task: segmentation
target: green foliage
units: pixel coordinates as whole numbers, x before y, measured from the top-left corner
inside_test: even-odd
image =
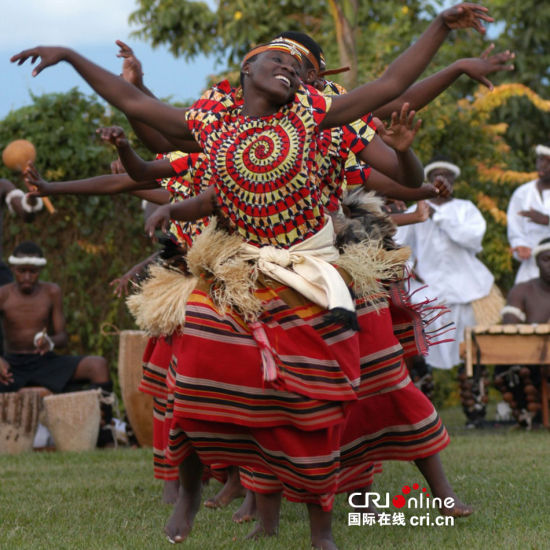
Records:
[[[70,343],[66,352],[84,354],[99,354],[107,357],[112,370],[115,375],[118,344],[117,337],[102,334],[101,327],[106,322],[121,329],[134,328],[133,322],[126,309],[124,302],[113,297],[109,282],[127,271],[130,267],[150,254],[151,247],[143,232],[143,217],[138,199],[127,195],[109,197],[87,196],[56,196],[51,198],[57,213],[40,212],[33,223],[27,224],[6,213],[3,228],[3,245],[7,255],[22,240],[33,240],[42,247],[48,260],[41,279],[59,283],[64,293],[64,306]],[[66,93],[33,96],[33,104],[10,113],[2,122],[0,129],[0,150],[14,139],[26,138],[35,144],[37,152],[36,166],[46,178],[53,181],[74,180],[110,172],[110,163],[115,157],[113,149],[100,143],[94,135],[98,126],[115,125],[127,126],[121,114],[112,112],[94,97],[88,97],[74,89]],[[19,175],[12,173],[2,166],[0,177],[6,177],[20,187],[25,187]]]

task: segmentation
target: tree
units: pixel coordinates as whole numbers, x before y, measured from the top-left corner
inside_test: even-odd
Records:
[[[151,246],[143,232],[143,218],[138,200],[129,196],[95,197],[55,196],[52,200],[57,210],[55,214],[41,213],[32,224],[15,223],[9,214],[4,215],[3,238],[4,251],[12,251],[15,245],[24,240],[33,240],[42,247],[48,260],[44,273],[44,279],[59,283],[64,293],[64,305],[70,338],[70,352],[82,354],[96,353],[107,356],[113,369],[116,365],[118,342],[102,333],[101,326],[106,323],[122,329],[135,327],[123,301],[114,298],[108,283],[150,253]],[[13,139],[25,138],[33,142],[37,150],[36,164],[46,179],[55,180],[77,179],[110,172],[110,163],[115,157],[113,150],[100,144],[95,135],[96,127],[115,124],[128,126],[120,113],[114,113],[94,97],[88,97],[74,89],[66,93],[32,96],[33,104],[9,113],[0,126],[0,151]],[[1,167],[0,174],[23,188],[20,176]]]

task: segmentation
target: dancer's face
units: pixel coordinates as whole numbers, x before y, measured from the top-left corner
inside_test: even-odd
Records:
[[[247,84],[253,85],[257,93],[265,94],[275,105],[283,105],[293,98],[300,84],[300,62],[293,56],[284,52],[273,50],[269,50],[260,54],[247,68],[248,74],[250,80]]]
[[[12,267],[12,268],[17,286],[23,294],[30,294],[34,291],[39,279],[41,268],[33,265],[20,265]]]

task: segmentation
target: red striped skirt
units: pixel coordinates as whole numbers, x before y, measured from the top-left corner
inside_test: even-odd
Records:
[[[168,445],[171,422],[169,391],[167,384],[167,378],[172,355],[172,347],[170,337],[149,338],[143,357],[143,372],[139,390],[153,396],[153,458],[154,478],[164,480],[177,480],[179,476],[178,467],[167,461],[166,454]]]

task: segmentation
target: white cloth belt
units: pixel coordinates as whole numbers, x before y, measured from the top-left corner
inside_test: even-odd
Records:
[[[326,224],[323,229],[311,237],[287,249],[283,249],[272,246],[257,247],[244,243],[241,252],[243,257],[248,260],[255,260],[260,271],[266,275],[292,288],[313,302],[326,309],[343,308],[349,311],[355,311],[355,306],[348,288],[341,275],[329,262],[337,261],[339,254],[334,244],[334,230],[331,218],[326,217]]]

